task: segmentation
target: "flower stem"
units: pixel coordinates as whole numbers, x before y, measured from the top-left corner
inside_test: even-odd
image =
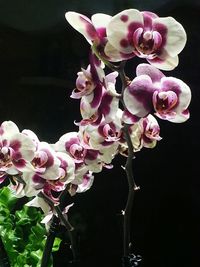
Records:
[[[51,256],[52,249],[56,235],[56,234],[58,219],[56,216],[54,216],[51,224],[50,227],[47,237],[43,254],[42,258],[41,267],[47,267],[49,262],[49,260]]]
[[[129,130],[129,126],[128,124],[124,124],[123,131],[125,140],[126,140],[128,148],[128,155],[125,166],[125,170],[128,182],[128,195],[126,204],[125,208],[123,212],[124,219],[123,226],[123,249],[124,257],[127,257],[130,253],[131,246],[131,242],[130,238],[131,234],[130,228],[131,224],[131,217],[135,192],[135,191],[139,189],[139,188],[136,184],[133,173],[133,164],[132,166],[134,155],[134,150],[132,142],[130,137]],[[129,83],[129,79],[125,74],[124,68],[126,63],[126,61],[122,61],[120,65],[119,72],[120,77],[122,85],[122,89],[121,94],[123,98],[123,94],[124,90]],[[125,106],[122,98],[121,97],[121,102],[125,109]]]
[[[68,234],[70,239],[72,252],[73,254],[74,262],[78,261],[77,259],[76,244],[74,234],[74,229],[73,227],[65,216],[63,215],[62,210],[64,209],[65,205],[64,206],[65,199],[61,193],[60,198],[60,206],[55,206],[53,201],[47,196],[43,193],[41,191],[38,195],[38,196],[44,199],[51,207],[56,212],[57,216],[55,215],[54,215],[47,238],[43,255],[41,267],[47,267],[51,254],[53,245],[56,235],[57,227],[59,220],[65,226],[68,231]]]
[[[123,130],[128,147],[128,155],[125,167],[126,175],[127,175],[128,185],[129,190],[128,191],[128,196],[126,205],[125,209],[123,213],[124,217],[124,222],[123,226],[124,234],[123,242],[124,254],[125,258],[130,252],[131,245],[130,238],[130,232],[131,216],[133,204],[134,197],[135,195],[135,191],[139,189],[136,184],[134,178],[133,173],[132,162],[134,155],[133,146],[130,138],[128,125],[125,125],[123,129]]]

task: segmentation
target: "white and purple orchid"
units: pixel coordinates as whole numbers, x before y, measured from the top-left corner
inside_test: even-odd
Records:
[[[178,65],[178,55],[184,47],[186,42],[186,34],[184,29],[181,24],[171,17],[159,17],[154,13],[145,11],[141,12],[135,9],[127,9],[113,16],[107,26],[107,34],[108,42],[105,48],[105,54],[113,60],[111,61],[119,61],[118,55],[116,59],[115,57],[116,49],[121,53],[121,60],[135,56],[135,55],[142,58],[146,58],[149,63],[163,70],[171,70]],[[113,46],[115,49],[112,51]]]
[[[92,15],[91,19],[79,13],[71,11],[65,13],[65,17],[66,19],[73,28],[82,34],[91,45],[95,46],[99,54],[104,58],[108,60],[109,60],[113,59],[108,55],[106,55],[104,51],[105,47],[108,42],[107,35],[107,26],[110,21],[112,17],[109,15],[101,13],[99,13]],[[116,58],[120,60],[121,59],[121,55],[117,49],[110,44],[109,45],[109,46],[112,50],[112,54],[114,54]]]
[[[140,118],[142,117],[146,117],[149,113],[154,112],[156,116],[162,119],[167,120],[173,122],[180,123],[185,121],[189,118],[189,114],[188,107],[190,103],[191,99],[191,92],[189,87],[184,82],[179,79],[172,77],[167,77],[159,70],[152,66],[148,64],[139,64],[136,71],[137,77],[125,88],[123,98],[126,108],[130,114]]]
[[[30,161],[34,158],[36,147],[32,140],[27,136],[20,132],[17,126],[14,122],[10,121],[6,121],[1,124],[0,129],[0,183],[4,181],[7,176],[7,174],[12,175],[16,175],[26,170],[31,169]]]
[[[86,141],[86,140],[82,139],[78,132],[70,132],[65,134],[64,134],[55,145],[55,150],[57,151],[66,153],[72,157],[75,163],[76,167],[76,169],[82,167],[84,167],[83,173],[84,173],[89,170],[92,171],[97,172],[101,171],[101,167],[99,163],[100,161],[99,156],[99,152],[98,150],[91,147]],[[82,173],[81,176],[82,178]]]

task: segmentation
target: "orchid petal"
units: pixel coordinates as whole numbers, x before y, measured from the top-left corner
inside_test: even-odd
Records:
[[[121,52],[116,48],[112,45],[111,44],[110,42],[107,42],[105,46],[104,51],[106,55],[109,59],[109,61],[116,62],[118,62],[124,59],[125,61],[125,59],[129,59],[135,56],[135,54],[133,53],[123,53]]]
[[[153,91],[154,91],[152,82],[150,77],[146,75],[142,75],[138,77],[137,77],[132,81],[130,85],[125,88],[123,97],[125,106],[130,113],[139,117],[143,117],[147,115],[152,109],[153,108],[152,101],[152,97]]]
[[[160,82],[161,78],[166,76],[162,73],[162,72],[153,66],[148,64],[142,63],[143,64],[139,64],[136,69],[136,74],[137,76],[144,75],[148,75],[151,79],[153,83]]]
[[[97,39],[97,33],[95,28],[92,24],[92,22],[90,19],[83,15],[76,12],[68,11],[70,12],[65,13],[65,17],[66,19],[73,28],[79,32],[90,42],[90,40],[93,41],[96,37]]]
[[[167,55],[166,57],[163,57],[163,54],[159,55],[159,56],[152,59],[147,59],[148,62],[155,67],[159,69],[161,69],[167,71],[173,70],[176,66],[177,68],[178,62],[179,64],[179,59],[177,55],[173,57]],[[166,54],[166,53],[167,52],[163,53]]]
[[[94,26],[97,32],[99,37],[102,38],[106,36],[106,28],[109,22],[110,22],[111,16],[106,14],[100,13],[96,13],[98,14],[94,14],[91,18],[92,23]]]
[[[0,137],[1,135],[2,139],[10,140],[11,137],[15,134],[19,133],[19,130],[17,126],[14,122],[10,121],[4,121],[1,125],[0,134],[1,132]]]
[[[119,13],[113,17],[107,27],[107,32],[108,42],[118,50],[126,54],[133,52],[134,48],[132,42],[132,36],[134,32],[139,26],[142,27],[143,25],[143,17],[141,13],[138,10],[134,9],[128,9]]]
[[[164,25],[167,29],[166,43],[164,45],[165,49],[170,56],[173,57],[174,57],[182,51],[186,43],[186,34],[184,29],[182,25],[173,18],[171,17],[166,17],[164,18],[155,18],[153,22],[153,28],[159,32],[160,25]]]

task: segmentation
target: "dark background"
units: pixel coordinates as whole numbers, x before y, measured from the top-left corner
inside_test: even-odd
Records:
[[[112,15],[126,8],[136,8],[140,10],[148,10],[156,13],[160,16],[172,16],[180,22],[186,30],[188,36],[188,40],[185,48],[180,55],[180,63],[178,67],[166,75],[183,79],[192,89],[192,101],[190,106],[191,118],[183,124],[175,124],[159,120],[163,139],[154,150],[145,149],[137,154],[134,164],[134,172],[137,183],[142,188],[136,195],[134,206],[134,214],[132,222],[132,236],[135,253],[144,257],[143,267],[200,267],[199,245],[200,241],[200,198],[199,155],[200,143],[199,136],[200,90],[199,86],[200,66],[200,54],[199,50],[200,42],[200,1],[140,0],[125,1],[115,0],[88,1],[74,0],[28,0],[0,0],[0,9],[0,121],[13,120],[21,130],[25,128],[33,130],[41,140],[51,143],[56,142],[60,136],[67,132],[77,130],[72,121],[80,119],[79,108],[79,102],[70,98],[71,90],[75,87],[76,73],[83,67],[88,66],[88,56],[89,46],[85,39],[68,24],[64,17],[65,12],[71,10],[90,16],[95,13],[103,12]],[[76,203],[71,209],[70,214],[80,233],[81,267],[116,267],[120,266],[122,251],[122,218],[120,214],[125,205],[127,193],[127,184],[124,172],[120,166],[124,164],[124,159],[119,156],[114,161],[114,168],[95,175],[95,180],[93,186],[88,192],[76,196],[71,200]],[[63,242],[60,252],[54,254],[54,266],[67,266],[67,249]],[[129,65],[128,71],[134,78],[136,65],[143,61],[135,59]]]

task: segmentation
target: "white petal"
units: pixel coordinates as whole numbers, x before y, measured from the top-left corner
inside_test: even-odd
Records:
[[[96,29],[106,28],[109,22],[110,22],[111,16],[106,14],[100,13],[96,13],[98,14],[94,14],[91,18],[92,23]]]
[[[19,142],[21,146],[20,145],[19,151],[21,154],[23,159],[30,161],[34,158],[35,153],[36,149],[34,142],[31,139],[31,138],[21,133],[16,133],[18,134],[13,135],[10,141],[15,141]]]
[[[171,57],[174,57],[182,51],[186,43],[186,39],[187,39],[186,33],[182,25],[173,18],[171,17],[167,17],[163,18],[155,18],[153,21],[153,27],[157,24],[162,24],[167,27],[167,32],[165,48],[168,53]]]
[[[94,40],[97,36],[96,30],[95,29],[90,19],[83,15],[78,13],[69,11],[70,12],[65,13],[65,17],[66,19],[72,27],[83,35],[88,41],[90,40]]]
[[[179,64],[179,59],[177,55],[173,57],[169,56],[166,56],[166,58],[156,58],[152,60],[149,60],[147,59],[148,62],[155,67],[162,70],[168,71],[173,70],[176,66],[177,68],[178,62]]]
[[[4,121],[1,125],[1,127],[3,131],[2,138],[7,140],[11,140],[10,139],[14,134],[19,133],[19,130],[17,126],[14,122],[10,121]]]

